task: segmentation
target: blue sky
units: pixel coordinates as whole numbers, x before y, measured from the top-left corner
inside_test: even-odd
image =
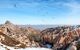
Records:
[[[0,23],[4,23],[7,19],[8,20],[15,24],[31,24],[33,25],[36,24],[34,25],[39,24],[70,24],[68,25],[72,24],[70,25],[76,24],[80,24],[80,0],[0,0]]]

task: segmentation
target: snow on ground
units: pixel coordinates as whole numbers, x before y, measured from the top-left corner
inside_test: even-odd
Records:
[[[7,49],[14,50],[50,50],[52,49],[44,48],[31,48],[19,49],[9,48]],[[6,48],[2,47],[0,47],[0,50],[6,50]]]
[[[24,48],[15,49],[14,47],[10,47],[0,43],[0,50],[8,50],[6,49],[15,50],[50,50],[52,49],[44,48],[26,48],[22,49]]]
[[[16,49],[19,50],[50,50],[52,49],[42,48],[27,48],[23,49]]]

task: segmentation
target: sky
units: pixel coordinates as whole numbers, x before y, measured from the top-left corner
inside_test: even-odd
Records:
[[[50,25],[59,24],[57,25],[62,24],[66,24],[66,25],[70,24],[68,25],[80,24],[80,0],[0,0],[0,23],[4,23],[6,20],[10,21],[15,24],[29,24],[34,25],[43,24],[47,25],[46,24]]]

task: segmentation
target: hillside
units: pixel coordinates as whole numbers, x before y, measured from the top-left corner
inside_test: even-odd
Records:
[[[69,49],[73,46],[75,46],[77,49],[78,50],[80,49],[79,45],[80,47],[80,29],[79,25],[73,26],[69,26],[71,25],[67,26],[69,25],[63,26],[49,27],[44,28],[44,30],[40,30],[33,27],[27,26],[28,27],[24,26],[16,25],[10,22],[11,21],[6,21],[5,24],[0,25],[0,45],[2,46],[6,46],[7,49],[9,49],[9,47],[16,48],[16,49],[25,48],[33,48],[31,47],[38,48],[49,48],[55,50],[65,50]]]

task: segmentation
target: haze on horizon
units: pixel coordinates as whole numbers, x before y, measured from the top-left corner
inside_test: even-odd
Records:
[[[0,24],[5,22],[7,20],[11,21],[12,23],[19,24],[30,24],[34,25],[39,24],[50,24],[48,25],[57,24],[70,24],[68,25],[72,24],[70,25],[76,24],[80,24],[80,14],[79,16],[80,12],[80,0],[0,0]]]

